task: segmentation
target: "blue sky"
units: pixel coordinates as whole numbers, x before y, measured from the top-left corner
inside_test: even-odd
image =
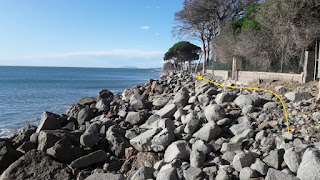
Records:
[[[174,24],[174,13],[182,9],[183,5],[183,0],[123,0],[119,1],[111,0],[0,0],[0,65],[43,66],[100,67],[111,67],[134,66],[142,68],[161,67],[161,63],[164,53],[175,43],[180,40],[172,37],[171,31]]]

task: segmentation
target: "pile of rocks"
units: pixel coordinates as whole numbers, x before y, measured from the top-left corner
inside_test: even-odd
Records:
[[[60,115],[49,112],[44,112],[38,127],[27,125],[10,136],[0,139],[0,163],[1,179],[85,179],[89,180],[104,179],[128,179],[132,180],[153,179],[161,180],[172,179],[210,179],[223,180],[240,179],[293,180],[291,179],[312,180],[320,179],[320,146],[319,125],[320,115],[316,112],[320,109],[310,94],[305,92],[288,92],[282,97],[287,107],[291,131],[287,133],[287,125],[281,103],[273,94],[265,92],[219,87],[205,81],[197,80],[196,76],[185,73],[176,74],[170,73],[161,76],[156,80],[149,80],[146,84],[133,87],[124,91],[122,95],[113,95],[109,90],[103,90],[99,93],[97,98],[87,97],[69,107],[65,114]],[[229,81],[224,82],[216,77],[206,76],[205,78],[224,84],[233,84]],[[278,87],[282,94],[286,91],[284,87]]]

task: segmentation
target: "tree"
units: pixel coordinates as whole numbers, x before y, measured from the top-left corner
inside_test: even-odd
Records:
[[[189,42],[185,41],[180,41],[182,42],[175,43],[165,54],[163,60],[167,61],[172,59],[176,67],[179,62],[180,62],[180,68],[182,71],[182,63],[186,61],[190,61],[199,59],[199,56],[201,52],[201,48]]]
[[[183,9],[175,14],[175,21],[179,24],[173,28],[173,32],[174,36],[192,38],[200,40],[202,43],[203,54],[204,58],[203,63],[203,74],[205,71],[206,67],[206,62],[210,61],[209,60],[211,47],[212,38],[220,34],[222,24],[235,18],[241,15],[244,8],[257,0],[198,0],[185,0]]]

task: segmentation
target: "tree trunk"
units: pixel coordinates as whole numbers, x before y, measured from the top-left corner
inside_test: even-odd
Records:
[[[206,40],[202,39],[203,51],[203,56],[204,54],[203,61],[203,75],[206,71],[206,58],[207,54],[206,49],[205,41]]]
[[[197,73],[197,71],[199,64],[200,64],[203,53],[201,53],[199,57],[199,60],[195,68],[195,73]]]

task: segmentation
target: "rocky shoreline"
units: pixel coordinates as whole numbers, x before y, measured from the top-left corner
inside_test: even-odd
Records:
[[[198,80],[195,75],[184,73],[175,74],[171,73],[162,75],[157,79],[124,91],[122,95],[115,95],[107,90],[100,91],[97,97],[86,97],[69,107],[65,114],[43,113],[39,127],[27,125],[11,135],[0,139],[1,148],[0,161],[1,180],[18,179],[74,179],[99,180],[103,179],[118,180],[128,179],[132,180],[153,179],[159,180],[176,179],[192,180],[196,179],[229,180],[234,179],[249,180],[320,180],[320,148],[319,123],[320,117],[319,106],[309,92],[286,92],[286,88],[280,85],[274,89],[285,102],[290,122],[290,132],[287,132],[286,121],[280,101],[272,93],[250,90],[243,90],[219,87],[204,81]],[[225,81],[207,74],[205,78],[223,84],[232,85],[232,81]]]

